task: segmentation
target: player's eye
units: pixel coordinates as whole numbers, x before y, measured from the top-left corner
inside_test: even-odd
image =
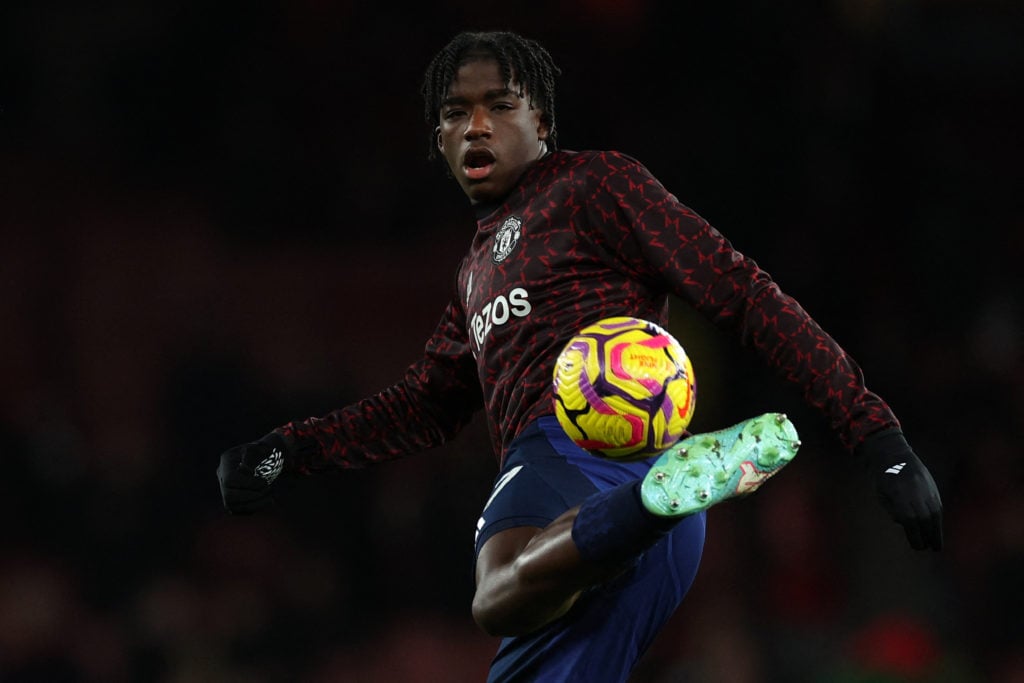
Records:
[[[443,117],[446,120],[452,120],[457,118],[465,114],[465,111],[460,109],[451,109],[444,112]]]

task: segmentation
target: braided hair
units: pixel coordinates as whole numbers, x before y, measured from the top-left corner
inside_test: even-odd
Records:
[[[485,56],[492,57],[497,61],[502,78],[509,84],[514,80],[527,94],[530,107],[536,107],[542,110],[541,120],[549,129],[547,144],[550,149],[557,149],[557,139],[555,123],[555,79],[561,72],[546,49],[535,41],[507,31],[467,32],[458,34],[433,58],[425,72],[421,88],[425,109],[425,119],[429,129],[429,159],[436,159],[435,131],[442,104],[459,67],[472,59]]]

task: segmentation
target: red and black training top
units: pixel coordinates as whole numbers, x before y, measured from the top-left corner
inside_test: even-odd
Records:
[[[506,446],[533,419],[553,412],[551,390],[554,362],[562,347],[579,328],[606,317],[628,315],[666,324],[669,295],[675,295],[722,329],[733,332],[786,380],[799,386],[808,403],[821,411],[844,444],[852,448],[873,432],[900,426],[883,399],[866,389],[860,368],[796,301],[784,293],[756,263],[736,250],[720,233],[668,191],[641,163],[621,153],[556,151],[533,165],[502,203],[481,210],[476,235],[457,272],[457,288],[422,357],[408,368],[402,379],[380,393],[326,415],[289,423],[278,429],[297,444],[299,471],[357,467],[438,446],[453,437],[481,407],[485,409],[492,440],[499,462]]]

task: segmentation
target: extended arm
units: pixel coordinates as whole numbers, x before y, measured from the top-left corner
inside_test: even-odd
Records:
[[[620,157],[613,168],[594,171],[602,190],[590,206],[604,218],[608,246],[629,267],[653,283],[660,283],[719,327],[736,334],[743,345],[753,349],[777,374],[801,391],[807,403],[823,414],[842,443],[864,463],[874,480],[885,509],[905,530],[914,548],[941,548],[941,499],[930,473],[904,439],[896,416],[884,400],[866,387],[861,368],[797,301],[780,290],[772,278],[751,259],[739,252],[712,226],[672,195],[637,162]]]
[[[424,356],[407,370],[402,380],[374,396],[324,415],[288,423],[277,430],[293,448],[295,470],[305,473],[328,469],[349,469],[397,458],[441,445],[461,430],[483,403],[475,366],[465,335],[465,321],[460,307],[452,302],[426,345]]]
[[[402,380],[376,395],[318,417],[288,423],[253,442],[234,447],[222,454],[217,473],[226,510],[239,513],[251,512],[271,503],[271,485],[282,472],[310,473],[328,469],[350,469],[419,452],[443,444],[461,429],[481,406],[482,399],[473,361],[465,341],[464,325],[460,325],[459,308],[452,303],[427,345],[423,358],[409,368]]]

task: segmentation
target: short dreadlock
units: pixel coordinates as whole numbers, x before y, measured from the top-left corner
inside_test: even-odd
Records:
[[[526,91],[530,106],[542,110],[541,121],[547,125],[549,131],[547,142],[550,149],[557,149],[557,139],[555,123],[555,79],[561,72],[546,49],[535,41],[507,31],[489,32],[463,32],[455,36],[433,59],[426,70],[421,88],[425,109],[425,117],[429,130],[429,159],[435,159],[437,155],[435,132],[442,104],[459,67],[468,61],[481,55],[492,56],[497,62],[503,79],[509,84],[513,79]]]

